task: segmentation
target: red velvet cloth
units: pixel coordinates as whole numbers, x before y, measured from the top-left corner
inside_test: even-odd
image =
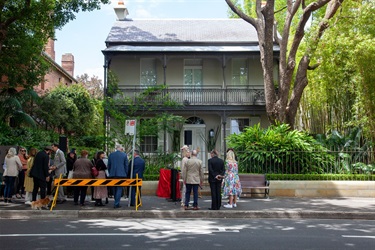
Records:
[[[157,193],[157,196],[165,198],[171,198],[171,176],[172,170],[168,169],[160,169],[160,173],[158,185],[156,195]],[[180,199],[181,198],[180,187],[179,178],[179,174],[177,171],[176,186],[176,199]]]

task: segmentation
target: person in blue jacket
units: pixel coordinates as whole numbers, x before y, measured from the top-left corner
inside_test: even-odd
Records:
[[[124,149],[121,145],[117,145],[119,146],[116,146],[116,151],[111,153],[108,158],[108,164],[109,178],[115,179],[119,179],[126,178],[129,169],[128,168],[128,159],[127,155],[124,151]],[[120,201],[123,191],[123,187],[119,186],[115,186],[114,189],[114,208],[120,208]]]
[[[132,179],[135,179],[137,174],[138,174],[138,178],[143,179],[143,174],[145,170],[145,161],[140,157],[140,153],[139,150],[134,150],[134,154],[133,159],[134,159],[133,172]],[[136,187],[132,187],[131,189],[130,206],[135,206],[135,201]],[[131,160],[129,164],[130,168],[129,166],[130,169],[132,165],[132,161]],[[141,187],[139,187],[139,191],[141,191]],[[139,203],[139,199],[137,204],[138,205]]]

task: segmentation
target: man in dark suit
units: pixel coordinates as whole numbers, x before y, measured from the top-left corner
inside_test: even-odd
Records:
[[[211,197],[212,201],[210,210],[219,210],[221,206],[221,185],[225,170],[224,162],[222,159],[218,158],[218,153],[215,149],[210,152],[212,158],[208,160],[209,183],[210,185],[211,193]]]
[[[39,151],[36,155],[34,161],[32,169],[30,171],[30,176],[34,178],[33,179],[34,185],[32,195],[32,201],[36,201],[37,193],[38,195],[38,191],[40,188],[40,195],[41,199],[44,199],[46,195],[46,191],[47,183],[48,182],[50,178],[49,173],[50,175],[49,168],[50,154],[53,150],[51,146],[46,146],[43,151]]]
[[[133,175],[129,178],[135,179],[137,174],[138,174],[138,178],[143,179],[143,175],[145,168],[145,161],[141,158],[139,154],[139,150],[134,150],[134,156]],[[131,187],[130,206],[134,206],[135,204],[135,200],[136,188],[138,187]],[[129,169],[130,169],[132,165],[132,161],[130,161],[129,165]],[[141,191],[141,187],[139,187],[139,191]],[[140,201],[138,199],[138,205]],[[129,175],[130,177],[130,172]]]
[[[108,158],[108,162],[109,178],[118,179],[122,179],[127,177],[128,173],[128,159],[123,147],[121,145],[117,145],[119,146],[116,146],[116,151],[111,153]],[[120,208],[120,200],[122,195],[123,189],[123,187],[119,186],[115,186],[114,189],[114,208]]]

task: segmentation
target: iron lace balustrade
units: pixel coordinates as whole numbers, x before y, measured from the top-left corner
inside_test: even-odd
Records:
[[[159,100],[158,96],[168,97],[179,104],[187,106],[185,105],[265,105],[263,86],[256,85],[258,86],[228,86],[224,88],[220,86],[189,87],[185,86],[168,86],[167,88],[145,96],[144,100],[155,103]],[[124,87],[119,87],[120,92],[121,91],[125,98],[129,98],[133,101],[144,92],[145,88],[137,86],[128,86]],[[121,94],[117,94],[114,98],[122,98]]]

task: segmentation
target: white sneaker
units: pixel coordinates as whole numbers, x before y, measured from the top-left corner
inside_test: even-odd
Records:
[[[32,202],[31,201],[27,201],[26,200],[25,205],[31,205]]]
[[[228,208],[232,208],[234,207],[230,204],[226,204],[224,205],[223,206],[223,207]]]
[[[233,203],[233,207],[236,208],[237,207],[236,203]]]

